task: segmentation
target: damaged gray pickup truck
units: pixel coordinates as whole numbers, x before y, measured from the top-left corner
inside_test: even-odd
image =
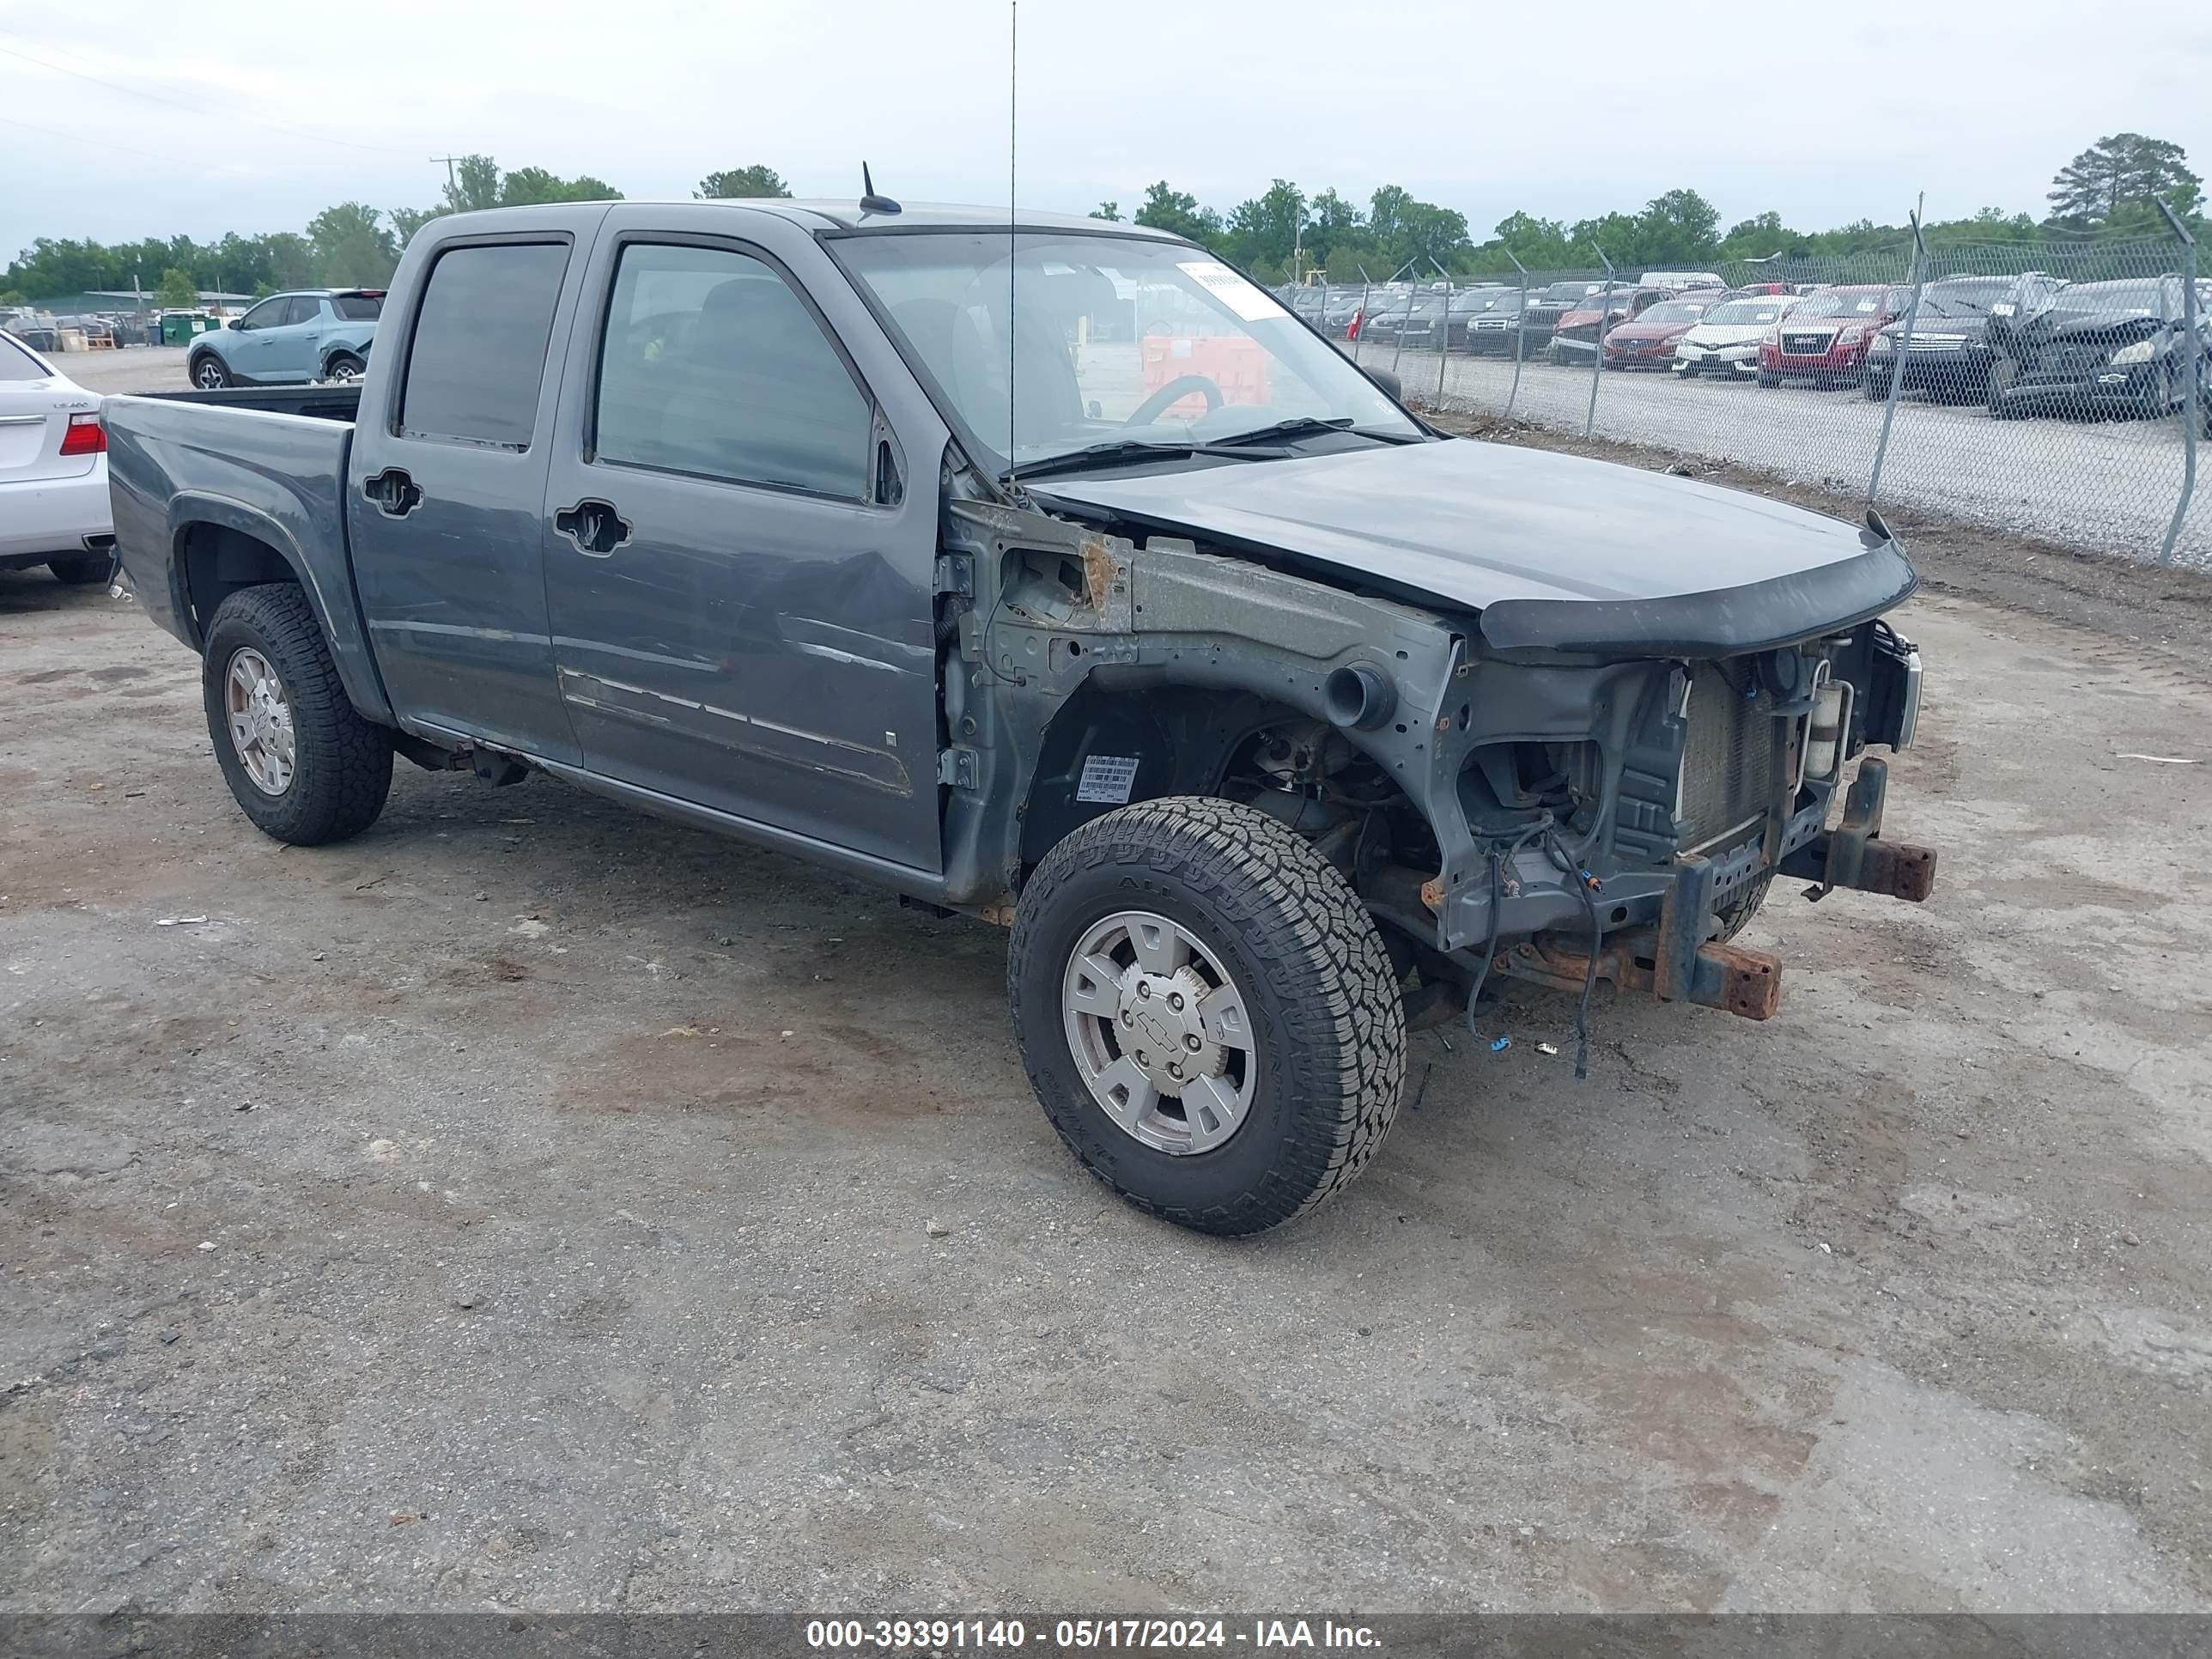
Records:
[[[1931,885],[1933,854],[1881,840],[1885,764],[1861,751],[1911,740],[1921,672],[1914,647],[1881,619],[1917,581],[1892,535],[1681,478],[1438,434],[1239,273],[1176,237],[1085,220],[918,207],[849,203],[570,204],[445,217],[416,237],[389,291],[375,356],[360,385],[111,398],[106,408],[123,572],[152,618],[199,653],[215,753],[246,816],[274,837],[316,845],[365,830],[384,805],[395,757],[508,784],[533,772],[878,881],[915,901],[1012,926],[1010,986],[1018,1048],[1046,1114],[1085,1164],[1134,1203],[1191,1227],[1249,1234],[1313,1208],[1370,1161],[1399,1108],[1409,1020],[1477,1013],[1485,983],[1512,976],[1588,1001],[1593,984],[1765,1018],[1777,1006],[1778,963],[1731,943],[1778,876],[1918,900]]]

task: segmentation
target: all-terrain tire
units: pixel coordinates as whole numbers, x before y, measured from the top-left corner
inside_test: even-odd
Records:
[[[1716,943],[1727,943],[1741,933],[1759,910],[1770,890],[1774,874],[1771,870],[1759,876],[1734,898],[1717,908],[1716,915],[1722,926],[1714,939]]]
[[[1009,988],[1018,1045],[1036,1094],[1055,1129],[1085,1166],[1131,1204],[1181,1224],[1220,1235],[1252,1235],[1310,1212],[1343,1189],[1375,1157],[1398,1110],[1407,1064],[1401,992],[1376,927],[1339,871],[1281,821],[1243,803],[1176,796],[1124,807],[1084,824],[1053,847],[1022,891],[1009,957]],[[1247,1010],[1258,1072],[1248,1117],[1230,1139],[1206,1152],[1177,1156],[1139,1142],[1109,1115],[1081,1079],[1063,1022],[1062,984],[1070,957],[1087,929],[1109,915],[1131,909],[1164,915],[1197,936],[1236,984]]]
[[[247,817],[265,834],[292,845],[312,846],[342,841],[362,831],[379,817],[390,790],[393,757],[391,732],[356,711],[342,684],[320,628],[300,587],[288,582],[240,588],[221,602],[208,631],[203,663],[204,705],[214,750],[234,797]],[[224,690],[233,657],[250,647],[274,669],[291,711],[295,761],[289,782],[280,795],[267,793],[252,781],[229,729]]]

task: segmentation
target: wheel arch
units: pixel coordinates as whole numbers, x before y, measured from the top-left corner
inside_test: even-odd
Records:
[[[337,607],[313,576],[312,564],[289,532],[271,516],[239,502],[218,497],[181,496],[172,505],[170,568],[173,610],[195,651],[204,650],[209,627],[222,600],[243,587],[286,581],[300,587],[331,648],[342,684],[356,708],[370,720],[391,725],[393,718],[348,592]]]
[[[1060,706],[1042,732],[1036,758],[1024,787],[1020,854],[1024,869],[1034,867],[1066,835],[1122,805],[1171,796],[1221,797],[1230,762],[1251,738],[1271,726],[1327,720],[1326,710],[1295,696],[1281,697],[1242,686],[1109,666],[1091,672]],[[1079,800],[1086,763],[1097,759],[1137,762],[1125,799]],[[1363,752],[1380,760],[1364,732],[1333,727]],[[1109,767],[1097,781],[1111,785],[1118,772]]]

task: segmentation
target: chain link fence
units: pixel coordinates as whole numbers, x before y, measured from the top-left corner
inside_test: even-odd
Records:
[[[1403,269],[1387,282],[1292,291],[1291,301],[1364,366],[1396,373],[1410,401],[1449,412],[1512,419],[1768,472],[1778,477],[2100,553],[2212,566],[2212,489],[2197,489],[2197,452],[2212,434],[2212,282],[2198,273],[2196,248],[2178,222],[2166,236],[2135,240],[1908,246],[1831,259],[1744,261],[1704,271],[1545,270],[1474,280]]]

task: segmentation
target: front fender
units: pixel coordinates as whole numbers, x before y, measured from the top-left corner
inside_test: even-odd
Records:
[[[299,583],[328,642],[342,684],[353,705],[365,718],[385,724],[396,723],[374,662],[344,568],[325,574],[306,550],[294,528],[266,511],[229,497],[200,490],[179,493],[169,503],[168,525],[170,602],[184,637],[195,650],[204,650],[204,631],[187,591],[187,542],[194,531],[209,526],[230,530],[267,546],[284,562]],[[336,546],[343,548],[343,528],[336,528]]]

